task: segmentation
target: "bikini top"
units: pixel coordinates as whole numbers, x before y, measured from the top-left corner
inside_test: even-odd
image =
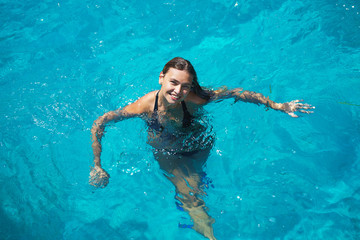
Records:
[[[164,128],[160,123],[158,117],[158,98],[159,90],[156,94],[155,103],[153,112],[152,117],[148,124],[150,128],[155,129],[153,130],[157,131],[161,132]],[[191,125],[193,116],[191,115],[187,109],[186,105],[184,101],[181,101],[181,103],[183,111],[183,116],[182,127],[185,128],[190,126]]]

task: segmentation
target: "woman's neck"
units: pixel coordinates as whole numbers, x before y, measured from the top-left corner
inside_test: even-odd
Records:
[[[177,108],[181,105],[181,102],[177,103],[170,103],[166,100],[165,95],[161,93],[161,90],[160,90],[158,98],[158,110],[164,112],[168,111],[169,110],[173,110]]]

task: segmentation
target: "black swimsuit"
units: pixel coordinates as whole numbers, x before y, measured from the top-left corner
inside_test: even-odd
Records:
[[[158,117],[158,98],[159,90],[156,94],[155,103],[153,113],[151,119],[148,123],[149,127],[157,131],[161,132],[164,128],[160,123]],[[185,128],[190,126],[192,122],[192,116],[187,109],[186,105],[184,101],[181,101],[184,117],[183,116],[182,126]]]

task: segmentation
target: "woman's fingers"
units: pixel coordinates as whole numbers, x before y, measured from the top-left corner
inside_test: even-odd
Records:
[[[300,110],[298,111],[304,113],[309,114],[314,112],[312,111],[310,111]]]
[[[295,118],[299,117],[295,114],[293,113],[295,112],[290,112],[288,113],[291,117]]]
[[[298,104],[299,107],[305,109],[314,109],[315,107],[309,104]]]
[[[93,167],[92,170],[90,174],[90,178],[89,183],[94,186],[103,188],[107,186],[109,182],[109,178],[110,176],[107,172],[103,171],[95,170]]]
[[[101,181],[100,185],[98,186],[102,188],[103,188],[107,186],[109,182],[109,179],[107,178],[102,178]]]
[[[291,116],[292,117],[296,118],[298,117],[294,112],[298,111],[299,112],[309,114],[314,112],[312,111],[306,111],[309,109],[315,109],[315,107],[309,104],[305,103],[300,103],[304,101],[302,100],[293,100],[293,101],[286,103],[284,103],[285,108],[285,112]]]

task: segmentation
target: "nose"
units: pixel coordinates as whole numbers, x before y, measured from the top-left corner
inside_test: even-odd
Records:
[[[174,91],[178,94],[181,92],[181,85],[179,85],[175,87]]]

